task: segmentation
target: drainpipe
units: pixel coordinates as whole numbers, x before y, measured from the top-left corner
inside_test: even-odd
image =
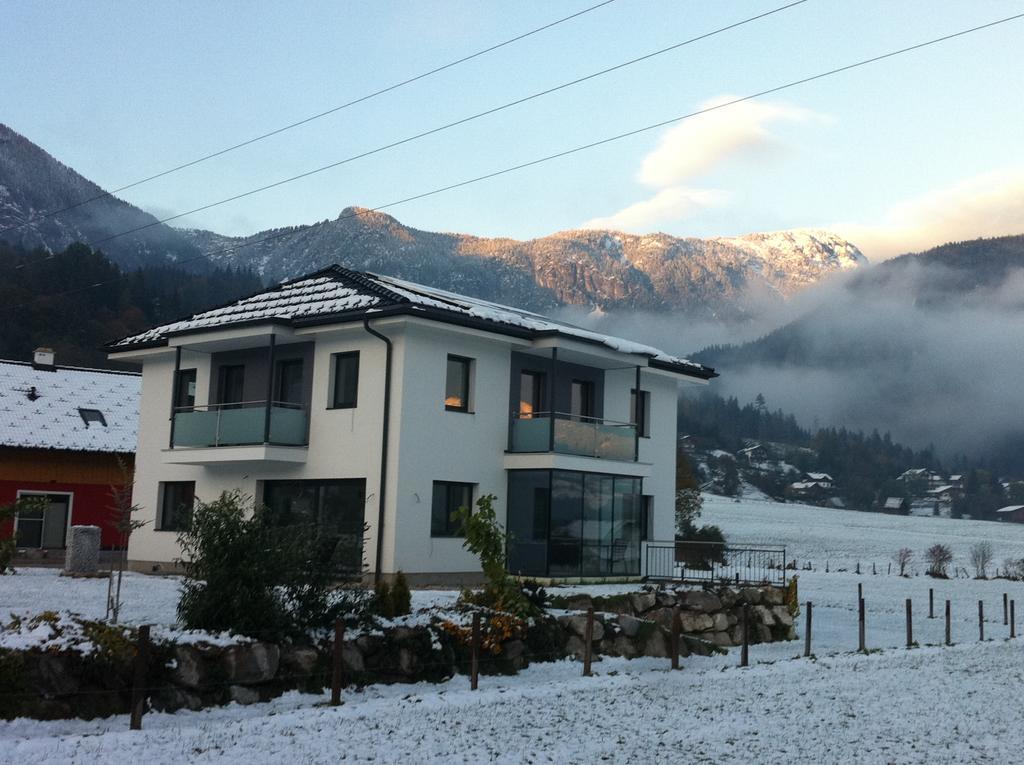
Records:
[[[387,469],[387,459],[389,440],[390,398],[392,366],[392,354],[393,348],[391,339],[371,327],[369,317],[364,317],[363,325],[365,330],[370,334],[384,342],[386,346],[386,355],[381,456],[378,495],[378,518],[376,552],[374,576],[375,585],[381,581],[383,550]]]
[[[175,348],[175,365],[172,383],[172,394],[170,408],[170,414],[169,443],[168,447],[174,449],[175,418],[176,416],[176,408],[179,396],[181,357],[182,349],[180,345]]]

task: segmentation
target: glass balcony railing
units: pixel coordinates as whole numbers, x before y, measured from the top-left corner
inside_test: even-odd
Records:
[[[510,452],[548,452],[636,462],[636,428],[635,424],[604,420],[561,413],[535,413],[528,415],[512,414]]]
[[[265,444],[297,446],[307,444],[308,420],[308,411],[303,405],[280,402],[253,401],[247,402],[190,407],[175,411],[172,447],[177,448],[231,446]]]

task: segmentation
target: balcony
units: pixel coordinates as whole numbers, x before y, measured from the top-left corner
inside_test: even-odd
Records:
[[[238,446],[268,445],[273,446],[306,446],[308,435],[308,410],[304,405],[281,402],[252,401],[235,403],[188,407],[174,411],[171,449],[199,449]]]
[[[513,414],[511,424],[510,453],[553,453],[632,462],[636,461],[637,432],[634,424],[555,412],[546,413]]]

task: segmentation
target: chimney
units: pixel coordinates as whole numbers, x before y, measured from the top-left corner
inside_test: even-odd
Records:
[[[34,351],[33,358],[33,368],[40,370],[55,370],[55,354],[52,348],[40,347]]]

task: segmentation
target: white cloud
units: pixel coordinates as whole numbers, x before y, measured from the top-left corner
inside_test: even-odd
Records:
[[[583,224],[582,228],[619,230],[641,232],[649,230],[664,221],[675,220],[691,215],[705,208],[723,204],[729,196],[724,192],[716,190],[689,189],[681,187],[673,187],[660,190],[653,197],[630,205],[609,216],[594,218]]]
[[[872,260],[882,260],[907,252],[918,251],[951,241],[1023,233],[1024,229],[1024,168],[1012,168],[975,176],[943,189],[939,189],[893,205],[877,224],[838,223],[827,227],[852,241]]]
[[[731,105],[688,119],[669,129],[663,134],[657,147],[642,160],[637,180],[652,187],[666,187],[704,173],[726,160],[738,155],[764,152],[778,146],[779,141],[766,126],[771,123],[785,121],[791,122],[824,121],[825,117],[809,110],[782,103],[749,101]],[[698,109],[705,109],[735,100],[730,96],[723,96],[699,105]]]

